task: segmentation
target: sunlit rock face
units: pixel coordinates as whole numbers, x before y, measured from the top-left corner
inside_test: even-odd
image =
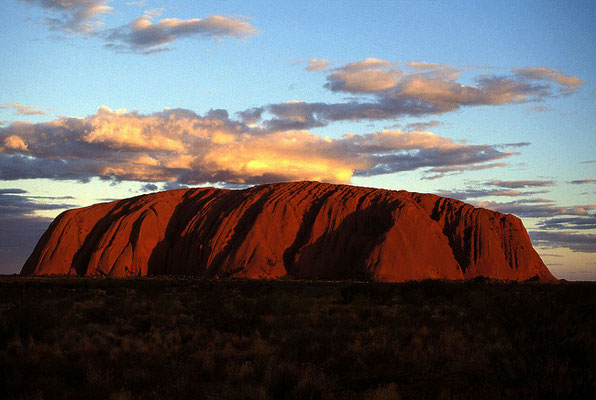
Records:
[[[533,248],[523,224],[517,217],[474,207],[459,201],[434,195],[311,182],[293,182],[262,185],[243,190],[229,190],[210,188],[181,189],[152,194],[66,211],[56,218],[42,237],[20,273],[27,275],[66,274],[70,275],[119,277],[153,275],[191,275],[212,278],[237,277],[272,279],[287,275],[297,278],[326,279],[375,280],[393,282],[431,278],[464,279],[480,276],[509,280],[523,280],[536,277],[544,281],[556,281]]]

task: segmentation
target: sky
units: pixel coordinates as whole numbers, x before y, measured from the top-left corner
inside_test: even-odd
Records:
[[[388,0],[275,2],[271,1],[45,0],[4,0],[0,10],[0,274],[16,274],[53,218],[66,209],[180,187],[212,186],[237,189],[263,183],[298,180],[312,180],[438,194],[521,217],[540,256],[556,277],[571,280],[596,280],[596,3],[592,1],[402,1]]]

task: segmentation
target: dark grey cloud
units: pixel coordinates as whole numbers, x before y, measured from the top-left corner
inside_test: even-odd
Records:
[[[4,189],[0,191],[0,218],[17,217],[32,216],[36,211],[51,210],[57,210],[71,208],[75,206],[69,203],[41,202],[38,200],[49,200],[53,201],[60,200],[65,200],[65,197],[55,197],[29,196],[25,195],[27,192],[21,189]],[[69,195],[66,199],[72,199]]]
[[[433,167],[428,170],[429,173],[459,172],[477,167],[481,169],[496,167],[497,165],[485,163],[503,158],[509,157],[511,154],[496,150],[493,146],[488,145],[480,146],[470,145],[460,148],[438,148],[420,149],[413,152],[401,152],[394,154],[375,154],[373,157],[376,165],[372,168],[362,171],[356,171],[355,176],[370,176],[418,169],[424,167]]]
[[[585,184],[596,183],[596,179],[585,179],[581,180],[573,180],[568,183],[575,184]]]
[[[423,180],[432,180],[441,178],[445,176],[461,174],[467,171],[474,171],[490,169],[495,168],[501,168],[506,166],[509,164],[502,162],[496,163],[489,163],[477,165],[456,165],[435,167],[428,170],[428,175],[422,177]],[[503,147],[500,145],[495,145],[494,148],[497,149]],[[512,155],[518,153],[506,153]]]
[[[236,113],[240,118],[243,123],[248,124],[254,124],[258,122],[262,119],[262,115],[264,111],[264,107],[254,107],[249,109]]]
[[[568,248],[576,252],[587,252],[592,253],[596,252],[596,235],[592,234],[588,234],[568,232],[546,231],[530,231],[529,233],[532,241],[535,246],[554,248],[559,247]]]
[[[532,144],[530,143],[532,142],[517,142],[513,143],[506,143],[497,145],[494,147],[501,148],[522,147],[526,147]]]
[[[26,260],[33,250],[38,241],[50,224],[53,219],[49,218],[28,216],[14,216],[12,217],[0,217],[0,258],[2,261],[0,264],[0,274],[12,274],[19,273]]]
[[[576,229],[581,230],[596,229],[596,214],[590,214],[585,216],[567,217],[551,218],[541,221],[537,224],[541,229],[548,230],[569,230]]]
[[[16,188],[6,188],[4,189],[0,189],[0,195],[9,194],[22,194],[27,193],[27,191],[22,189]]]
[[[538,194],[548,193],[548,190],[532,191],[522,191],[510,189],[493,189],[471,188],[466,188],[468,189],[458,191],[456,190],[440,190],[436,194],[446,197],[454,198],[463,201],[472,198],[478,198],[492,196],[517,197],[528,196]]]
[[[489,201],[477,201],[472,203],[480,207],[491,209],[504,213],[514,214],[522,218],[540,218],[555,217],[565,215],[574,215],[578,216],[587,215],[593,210],[596,210],[596,205],[592,204],[584,205],[578,205],[566,207],[554,205],[552,200],[536,198],[534,199],[523,199],[504,203]]]
[[[486,184],[503,188],[517,189],[521,188],[534,187],[544,187],[551,186],[555,185],[555,181],[549,180],[516,180],[508,181],[496,180],[491,181],[486,183]]]
[[[153,192],[158,191],[158,186],[154,184],[150,183],[147,183],[141,187],[141,191],[146,192]]]

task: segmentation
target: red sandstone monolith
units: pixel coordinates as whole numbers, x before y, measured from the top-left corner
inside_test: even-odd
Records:
[[[462,279],[480,276],[505,280],[523,280],[536,277],[543,281],[556,281],[533,248],[523,224],[517,217],[471,206],[460,201],[433,195],[311,182],[293,182],[262,185],[243,190],[229,190],[209,188],[183,189],[145,195],[64,212],[53,221],[24,265],[21,273],[27,275],[69,274],[73,275],[118,277],[153,275],[190,275],[214,278],[220,277],[275,278],[287,275],[297,278],[320,279],[378,280],[392,282],[430,278]]]

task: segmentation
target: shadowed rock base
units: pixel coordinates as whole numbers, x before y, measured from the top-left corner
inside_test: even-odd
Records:
[[[459,201],[433,195],[311,182],[291,182],[257,186],[244,190],[204,188],[174,190],[66,211],[56,218],[42,237],[21,271],[25,275],[67,274],[72,275],[117,277],[172,274],[217,277],[275,278],[288,275],[298,278],[373,280],[393,282],[431,278],[463,279],[481,276],[506,280],[523,280],[536,277],[542,281],[556,281],[533,248],[523,224],[517,217],[474,207]]]

